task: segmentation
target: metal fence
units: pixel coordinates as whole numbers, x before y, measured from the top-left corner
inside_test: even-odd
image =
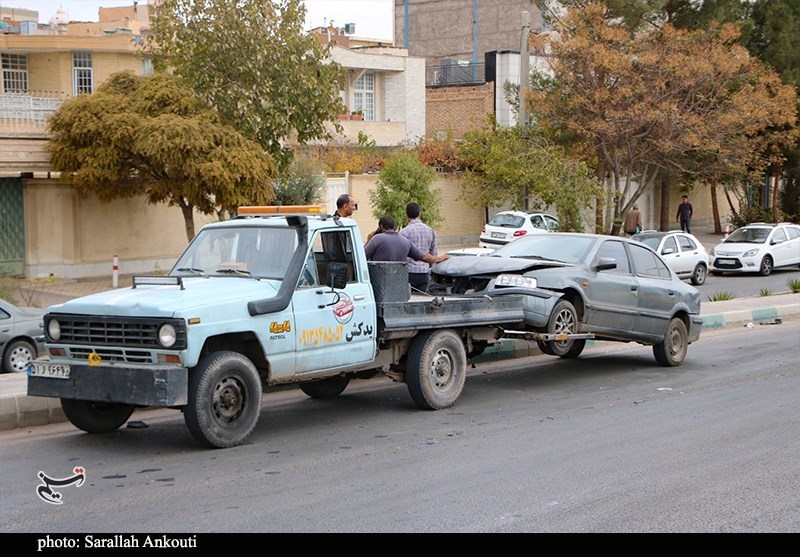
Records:
[[[472,84],[485,83],[485,63],[474,63],[467,61],[459,61],[456,63],[443,63],[438,65],[426,66],[426,86],[438,86]]]
[[[5,135],[31,135],[40,136],[47,133],[47,122],[50,116],[57,111],[68,95],[58,92],[33,92],[31,93],[6,93],[0,94],[0,131]]]

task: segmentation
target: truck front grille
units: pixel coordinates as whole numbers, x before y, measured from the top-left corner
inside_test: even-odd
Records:
[[[89,355],[94,351],[104,362],[120,362],[146,364],[154,362],[151,351],[141,350],[109,349],[102,349],[94,350],[88,347],[71,347],[69,350],[69,357],[76,359],[89,359]]]
[[[49,321],[55,319],[59,322],[61,334],[57,342],[48,336],[48,341],[60,344],[72,344],[98,346],[130,347],[163,349],[158,340],[158,330],[165,323],[171,324],[176,329],[177,341],[169,350],[181,350],[186,348],[186,328],[183,320],[166,318],[140,318],[97,316],[88,316],[65,314],[46,314],[45,319],[45,331],[48,330]]]

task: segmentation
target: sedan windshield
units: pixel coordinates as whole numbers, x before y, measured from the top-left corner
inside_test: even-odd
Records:
[[[490,257],[501,257],[524,258],[550,260],[573,264],[581,263],[596,240],[591,237],[571,236],[554,233],[545,235],[529,236],[510,243],[494,252]]]
[[[761,244],[765,243],[771,230],[767,228],[750,228],[744,227],[736,230],[723,241],[726,243],[754,243]]]
[[[289,263],[297,245],[297,235],[294,228],[260,227],[208,228],[201,231],[178,260],[170,274],[174,275],[227,276],[254,277],[274,279],[281,279],[285,276]]]

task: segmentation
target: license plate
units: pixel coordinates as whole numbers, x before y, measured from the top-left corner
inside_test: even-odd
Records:
[[[69,364],[48,363],[40,362],[30,362],[28,365],[28,376],[44,377],[62,379],[69,379],[71,368]]]
[[[731,259],[717,259],[715,263],[715,265],[720,266],[720,265],[727,266],[734,265],[735,261]]]
[[[492,232],[491,235],[492,238],[505,238],[506,235],[503,233],[496,232]]]

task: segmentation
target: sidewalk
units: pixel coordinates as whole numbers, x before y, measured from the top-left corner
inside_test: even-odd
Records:
[[[800,294],[782,294],[766,297],[754,297],[703,303],[701,313],[704,319],[704,330],[744,326],[749,323],[772,323],[776,320],[800,315]],[[27,375],[19,374],[0,374],[0,431],[66,421],[58,399],[27,396]],[[478,363],[533,356],[541,354],[535,342],[504,339],[488,349],[474,361]],[[101,291],[109,288],[107,279],[94,281],[74,281],[52,287],[52,291],[67,298],[74,297],[77,291],[102,286]]]

